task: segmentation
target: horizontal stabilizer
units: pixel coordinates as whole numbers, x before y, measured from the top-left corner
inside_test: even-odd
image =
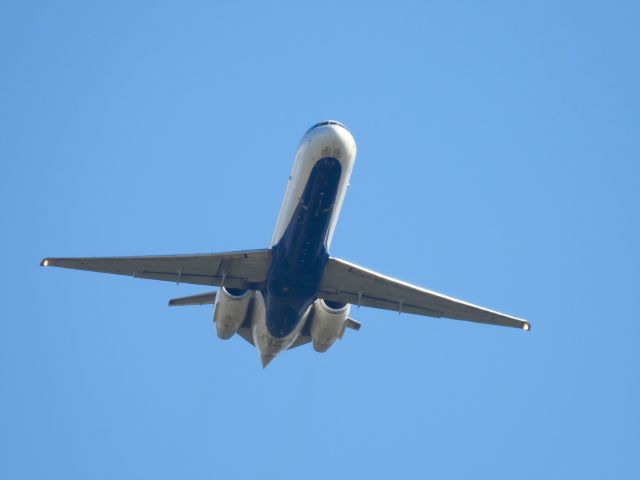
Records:
[[[256,345],[255,344],[253,340],[251,329],[248,327],[240,327],[237,332],[239,336],[252,345]]]
[[[354,330],[359,331],[361,327],[361,323],[351,318],[348,318],[347,321],[346,327]]]
[[[171,306],[180,306],[199,305],[214,304],[216,295],[215,291],[211,292],[183,297],[171,299],[168,305]]]

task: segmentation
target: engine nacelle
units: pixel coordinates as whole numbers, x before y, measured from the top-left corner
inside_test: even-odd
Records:
[[[216,294],[214,308],[214,321],[218,337],[222,339],[228,339],[232,337],[245,320],[247,313],[251,296],[251,290],[228,289],[222,286]]]
[[[314,350],[321,352],[326,352],[335,341],[343,336],[346,326],[350,308],[350,304],[343,304],[335,302],[329,302],[319,299],[314,303],[311,330],[311,334]]]

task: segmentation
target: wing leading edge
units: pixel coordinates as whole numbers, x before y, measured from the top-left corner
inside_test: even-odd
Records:
[[[323,279],[318,297],[328,300],[363,306],[434,317],[442,317],[530,330],[530,324],[525,320],[481,307],[434,292],[388,277],[337,258],[330,258],[325,267]]]

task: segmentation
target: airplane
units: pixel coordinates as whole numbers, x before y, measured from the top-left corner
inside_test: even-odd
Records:
[[[131,276],[141,278],[220,287],[215,291],[169,300],[169,306],[213,304],[213,321],[219,338],[228,339],[237,334],[256,347],[263,369],[281,352],[311,342],[316,352],[326,352],[348,329],[359,330],[361,324],[350,317],[351,305],[376,308],[431,317],[441,317],[531,330],[529,321],[487,309],[406,283],[329,255],[329,249],[356,157],[356,142],[347,127],[338,121],[329,120],[315,124],[303,135],[297,150],[269,248],[234,252],[159,256],[64,258],[44,258],[41,265]]]

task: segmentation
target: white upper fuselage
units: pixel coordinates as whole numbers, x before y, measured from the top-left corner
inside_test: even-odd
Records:
[[[281,208],[279,213],[270,246],[277,244],[290,222],[299,200],[306,186],[313,167],[319,159],[327,157],[336,158],[341,163],[342,171],[335,207],[332,216],[330,226],[325,245],[329,248],[349,182],[350,175],[356,158],[356,145],[353,136],[343,125],[333,121],[320,123],[308,130],[302,138],[297,150],[293,166],[290,174]]]

